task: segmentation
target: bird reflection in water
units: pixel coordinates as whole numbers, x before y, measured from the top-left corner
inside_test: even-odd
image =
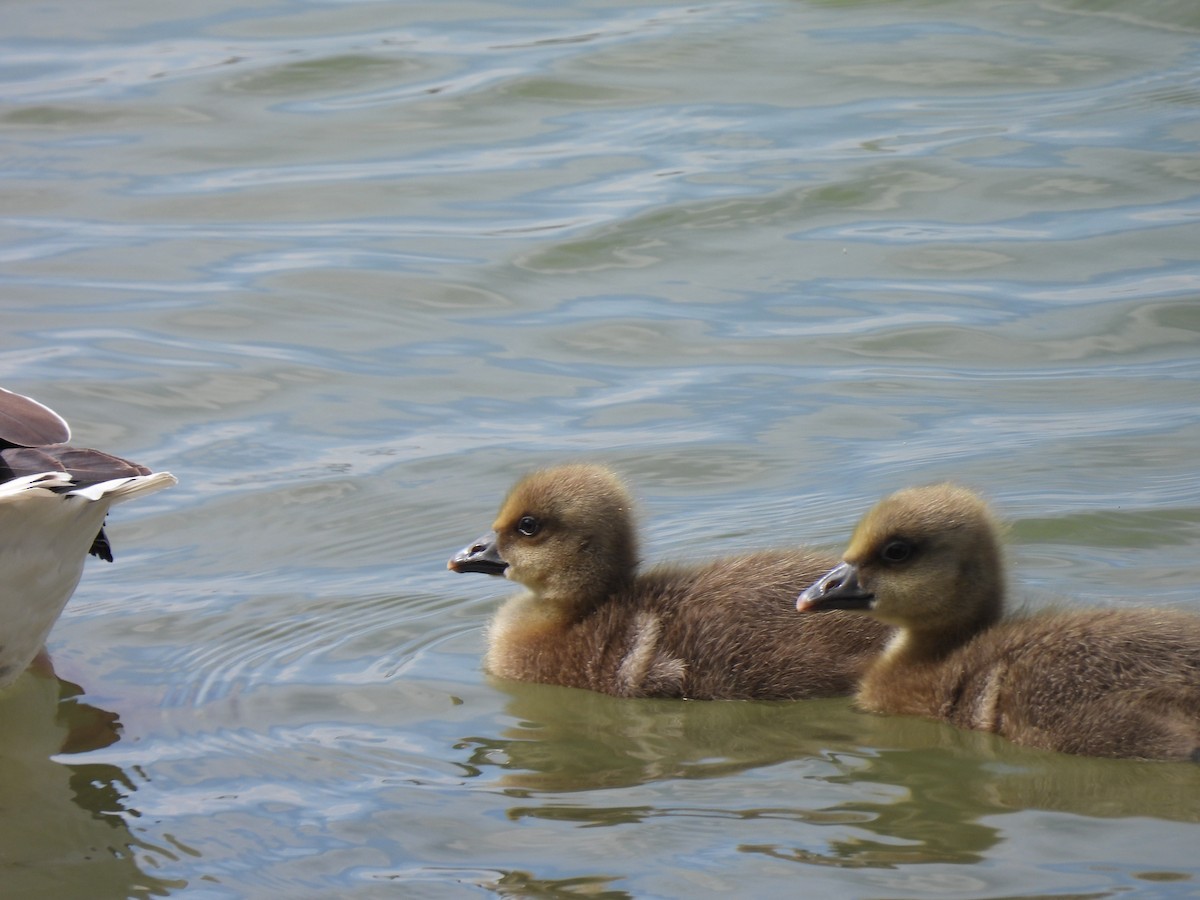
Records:
[[[862,714],[843,698],[787,702],[702,702],[620,699],[582,690],[494,679],[492,685],[507,694],[507,726],[499,734],[467,736],[456,746],[469,754],[463,769],[511,797],[510,819],[568,821],[594,827],[637,827],[646,821],[680,817],[742,821],[742,831],[759,830],[764,840],[740,842],[739,851],[793,862],[837,867],[889,869],[910,864],[979,862],[1004,838],[1004,816],[1035,809],[1103,819],[1143,816],[1200,822],[1194,799],[1200,787],[1200,767],[1072,756],[1017,746],[995,735],[958,729],[938,721]],[[690,805],[683,782],[725,779],[730,788],[718,794],[697,785],[702,802]],[[663,803],[644,802],[660,795],[640,789],[637,804],[613,802],[623,788],[664,784]]]
[[[0,693],[0,713],[6,725],[0,732],[0,809],[32,811],[28,816],[0,816],[0,847],[4,847],[4,896],[21,897],[47,896],[138,897],[162,896],[184,884],[146,873],[142,862],[157,857],[164,863],[174,856],[171,850],[151,844],[131,831],[129,822],[140,815],[130,802],[136,784],[122,768],[109,763],[87,761],[88,754],[119,742],[122,729],[117,714],[86,702],[83,687],[55,676],[48,658],[42,653],[26,673]]]

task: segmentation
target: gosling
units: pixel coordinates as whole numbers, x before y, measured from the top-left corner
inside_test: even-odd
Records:
[[[1200,617],[1179,612],[1145,609],[1055,611],[1004,619],[1004,583],[997,523],[986,504],[970,491],[949,484],[902,490],[879,503],[858,524],[842,562],[799,596],[797,609],[856,611],[898,628],[884,652],[868,669],[857,694],[857,704],[867,711],[938,718],[960,727],[991,732],[1027,746],[1088,756],[1200,761]]]
[[[834,561],[830,556],[803,549],[770,550],[713,560],[696,566],[662,565],[640,574],[631,495],[608,468],[578,463],[537,471],[516,483],[504,501],[489,533],[450,559],[449,570],[502,575],[525,588],[504,603],[488,627],[485,669],[502,678],[577,687],[623,697],[662,697],[700,699],[793,699],[850,694],[872,658],[882,649],[890,630],[882,624],[841,613],[800,621],[792,609],[796,592],[810,584]]]

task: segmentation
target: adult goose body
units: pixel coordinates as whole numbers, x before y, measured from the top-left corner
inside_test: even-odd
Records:
[[[97,450],[69,446],[70,432],[66,422],[49,408],[23,395],[0,389],[0,687],[6,686],[22,673],[41,649],[46,638],[78,584],[88,553],[112,562],[112,548],[103,526],[111,506],[176,484],[176,479],[167,472],[152,473],[148,468]]]

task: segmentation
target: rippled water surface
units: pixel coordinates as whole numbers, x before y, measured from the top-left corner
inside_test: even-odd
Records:
[[[526,2],[32,3],[7,3],[0,45],[0,383],[38,397],[71,419],[76,439],[176,473],[179,487],[117,511],[110,526],[118,561],[91,565],[49,644],[58,678],[30,673],[2,698],[0,892],[13,897],[700,897],[1195,897],[1200,890],[1200,767],[1058,757],[925,722],[862,716],[841,700],[797,704],[629,702],[553,687],[490,682],[480,669],[483,628],[506,584],[445,571],[447,556],[486,529],[511,478],[535,466],[578,457],[611,462],[637,487],[648,558],[690,559],[802,539],[835,549],[874,498],[905,484],[952,477],[980,487],[1010,521],[1015,590],[1024,599],[1200,608],[1200,12],[1191,0],[1036,2]]]

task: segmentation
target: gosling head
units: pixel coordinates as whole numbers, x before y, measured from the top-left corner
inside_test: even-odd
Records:
[[[996,620],[1001,612],[1003,589],[997,524],[986,504],[968,489],[944,484],[903,490],[881,501],[859,523],[840,564],[801,594],[796,604],[799,610],[843,609],[865,611],[884,622],[914,631],[970,633]]]
[[[638,560],[631,497],[618,476],[600,465],[576,464],[541,470],[523,478],[510,490],[492,526],[493,532],[472,543],[449,561],[450,570],[502,575],[544,598],[583,603],[606,596],[633,579]]]

